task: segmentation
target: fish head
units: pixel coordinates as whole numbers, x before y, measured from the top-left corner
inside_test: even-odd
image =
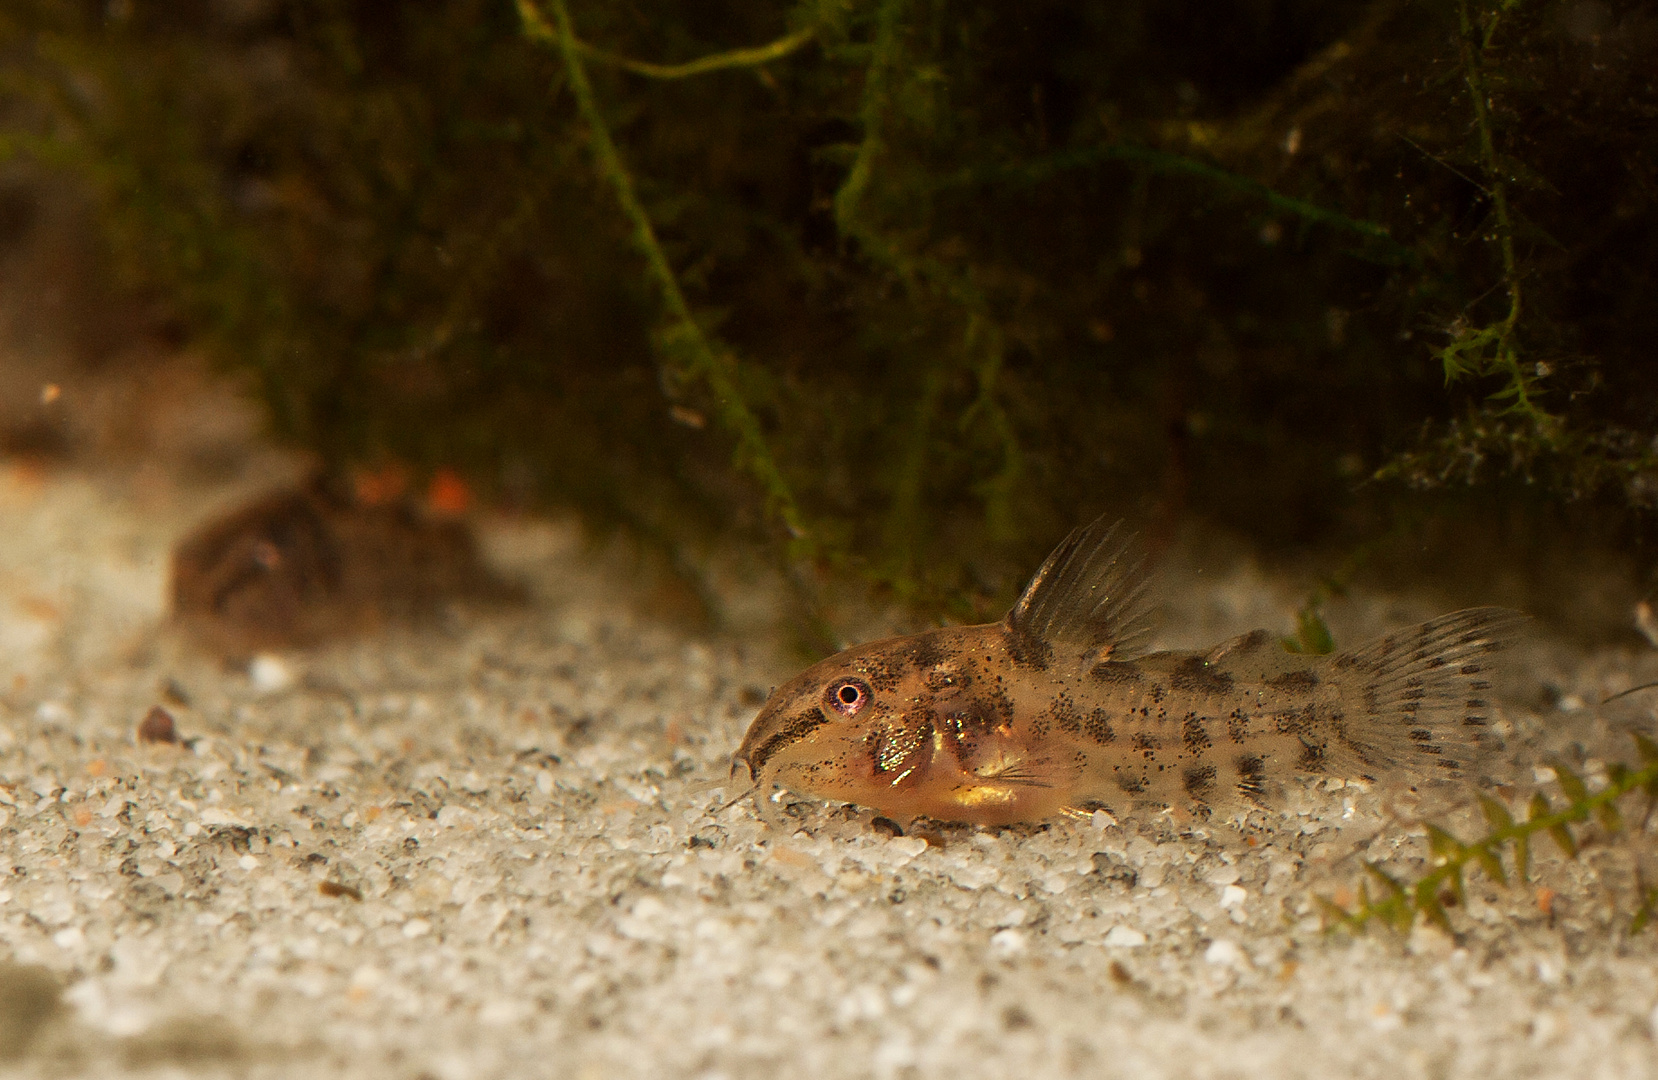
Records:
[[[928,660],[917,647],[917,639],[948,632],[935,630],[926,635],[873,642],[844,651],[814,665],[774,691],[750,727],[734,759],[746,765],[757,786],[779,784],[797,792],[882,808],[895,794],[923,779],[935,750],[935,721],[925,683],[930,667],[916,662]]]

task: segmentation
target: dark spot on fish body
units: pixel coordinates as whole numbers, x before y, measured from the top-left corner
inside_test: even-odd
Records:
[[[1227,728],[1228,738],[1235,743],[1242,743],[1250,737],[1249,724],[1251,717],[1240,710],[1234,710],[1227,719]]]
[[[1086,721],[1086,731],[1090,738],[1102,745],[1109,744],[1115,741],[1116,734],[1110,720],[1110,715],[1108,711],[1102,708],[1096,708]]]
[[[1176,689],[1215,694],[1230,693],[1235,682],[1230,674],[1216,670],[1200,656],[1193,656],[1181,662],[1172,673],[1171,684]]]
[[[1298,757],[1297,762],[1298,769],[1308,772],[1317,772],[1323,769],[1326,759],[1326,750],[1323,744],[1307,742],[1302,740],[1302,751]]]
[[[885,692],[889,692],[897,688],[901,678],[899,669],[885,658],[872,656],[864,659],[857,664],[857,669],[875,689]]]
[[[932,669],[950,657],[941,641],[937,631],[929,631],[914,636],[904,650],[904,654],[910,665],[919,670]]]
[[[1082,733],[1083,715],[1068,694],[1060,694],[1055,697],[1048,713],[1061,732],[1073,735]]]
[[[777,732],[767,739],[755,750],[749,763],[752,774],[758,775],[768,760],[783,748],[800,740],[819,727],[829,723],[828,717],[818,708],[812,708],[789,719]]]
[[[1218,770],[1212,765],[1201,765],[1186,768],[1182,774],[1182,781],[1187,794],[1200,802],[1205,801],[1213,789]]]
[[[972,676],[966,672],[952,668],[936,667],[925,676],[925,682],[928,689],[937,692],[950,690],[965,691],[972,685]]]
[[[1188,714],[1183,723],[1182,739],[1188,752],[1194,755],[1199,754],[1208,749],[1212,744],[1206,728],[1200,718],[1195,714]]]
[[[1130,794],[1138,794],[1143,793],[1146,787],[1145,779],[1139,775],[1121,771],[1120,766],[1114,779],[1117,785],[1124,792]]]
[[[1280,734],[1290,734],[1299,735],[1312,730],[1316,727],[1318,719],[1317,710],[1312,706],[1307,706],[1297,710],[1288,710],[1272,714],[1272,719],[1275,731]]]
[[[1156,737],[1141,731],[1135,735],[1133,741],[1134,749],[1141,752],[1147,760],[1154,760],[1156,753],[1161,747],[1161,742]]]
[[[1413,740],[1419,742],[1426,742],[1432,740],[1433,734],[1430,730],[1422,728],[1416,728],[1409,731],[1409,737]]]
[[[1016,666],[1039,671],[1046,671],[1052,662],[1052,649],[1048,642],[1034,635],[1008,629],[1005,634],[1008,654]]]
[[[1144,674],[1141,668],[1132,662],[1120,661],[1104,661],[1094,666],[1090,671],[1090,677],[1097,681],[1115,684],[1134,682],[1143,678]]]
[[[1370,715],[1377,715],[1380,711],[1380,694],[1375,686],[1366,686],[1363,692],[1363,703],[1366,713]]]
[[[1167,695],[1167,688],[1160,684],[1154,684],[1149,691],[1149,695],[1153,704],[1161,704],[1165,699]]]
[[[1266,769],[1264,757],[1257,755],[1242,755],[1233,760],[1240,778],[1236,788],[1244,798],[1258,806],[1266,807]]]
[[[986,694],[982,695],[989,705],[1002,725],[1011,725],[1015,718],[1015,709],[1012,701],[998,682],[998,687]]]
[[[1286,672],[1268,680],[1266,685],[1276,690],[1292,694],[1312,692],[1320,683],[1317,674],[1310,670],[1297,670]]]

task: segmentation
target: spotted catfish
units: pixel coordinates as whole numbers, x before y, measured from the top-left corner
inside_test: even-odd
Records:
[[[1102,519],[1073,532],[1043,564],[1005,619],[994,624],[936,629],[854,647],[812,666],[774,693],[753,723],[736,754],[762,792],[779,785],[797,792],[861,804],[889,816],[991,824],[1025,822],[1102,807],[1120,812],[1146,807],[1173,807],[1203,816],[1269,806],[1284,780],[1296,774],[1417,779],[1459,776],[1489,744],[1491,659],[1510,642],[1525,617],[1502,608],[1467,609],[1326,657],[1287,653],[1262,629],[1201,652],[1138,652],[1134,642],[1143,635],[1143,577],[1120,528]]]

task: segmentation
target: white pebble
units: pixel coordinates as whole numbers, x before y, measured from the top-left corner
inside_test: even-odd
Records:
[[[1104,944],[1113,947],[1132,948],[1141,947],[1147,943],[1146,935],[1128,926],[1119,924],[1112,927],[1104,939]]]
[[[1235,942],[1225,939],[1217,939],[1211,943],[1205,951],[1204,958],[1209,964],[1224,965],[1237,965],[1242,959],[1242,953]]]
[[[991,953],[998,957],[1009,957],[1024,951],[1026,944],[1026,937],[1023,931],[1009,928],[998,931],[991,936],[989,944]]]
[[[928,848],[928,842],[923,838],[899,836],[891,838],[886,844],[886,849],[889,854],[889,861],[898,866],[904,865],[918,856]]]
[[[1237,907],[1243,904],[1248,895],[1246,890],[1234,884],[1228,884],[1223,888],[1220,903],[1221,908],[1230,908]]]
[[[431,925],[427,920],[420,918],[407,920],[402,927],[402,934],[407,938],[417,938],[425,935],[431,931]]]
[[[264,695],[280,693],[289,689],[294,685],[296,678],[292,668],[281,658],[273,654],[261,653],[254,657],[248,668],[248,675],[254,690],[258,693]]]
[[[667,906],[660,900],[654,897],[648,896],[640,898],[633,906],[631,913],[636,919],[651,920],[657,919],[667,913]]]

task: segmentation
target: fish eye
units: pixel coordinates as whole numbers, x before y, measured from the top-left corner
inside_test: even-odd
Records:
[[[829,705],[838,712],[848,716],[854,715],[866,705],[871,695],[869,688],[861,679],[842,679],[831,685],[826,694],[826,699]]]

